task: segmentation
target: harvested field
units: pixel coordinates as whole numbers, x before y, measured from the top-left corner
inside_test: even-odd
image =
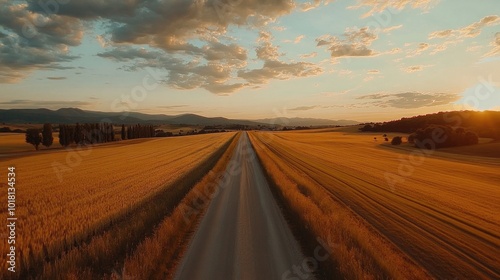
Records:
[[[415,277],[414,272],[422,268],[421,277],[429,276],[441,279],[492,279],[500,277],[500,268],[497,260],[500,253],[500,214],[499,162],[493,163],[489,160],[482,162],[451,161],[444,158],[382,148],[370,135],[329,132],[306,133],[302,132],[266,133],[251,133],[251,139],[267,171],[273,170],[271,175],[278,184],[294,190],[280,189],[285,198],[317,236],[338,235],[340,243],[344,234],[354,244],[347,249],[359,255],[355,260],[348,260],[348,254],[336,256],[343,273],[351,277],[372,277],[379,278],[381,274],[393,278]],[[354,214],[362,223],[344,221],[352,218],[348,213]],[[372,266],[360,265],[357,269],[353,261],[364,262]],[[317,211],[308,211],[308,208],[318,207]],[[325,228],[325,223],[337,229]],[[305,198],[300,198],[296,193],[301,193]]]

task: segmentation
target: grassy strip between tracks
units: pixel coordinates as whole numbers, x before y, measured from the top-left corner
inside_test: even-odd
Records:
[[[330,249],[330,258],[325,261],[318,261],[319,269],[318,278],[323,279],[430,279],[427,273],[402,254],[361,219],[339,202],[333,199],[325,190],[306,174],[298,174],[298,171],[288,164],[283,157],[274,153],[271,147],[273,143],[272,138],[261,138],[265,136],[250,133],[250,139],[276,196],[285,210],[285,214],[292,225],[292,229],[304,248],[306,257],[314,257],[314,251],[321,243]]]
[[[127,211],[121,218],[114,221],[107,230],[95,234],[89,241],[79,244],[75,244],[55,260],[51,260],[25,273],[21,278],[26,279],[100,279],[115,274],[118,267],[122,267],[123,262],[136,248],[144,239],[152,235],[155,229],[163,220],[167,216],[171,214],[173,210],[189,192],[195,184],[203,178],[219,161],[236,137],[232,137],[209,157],[171,184],[167,186],[161,191],[146,199]]]
[[[154,234],[142,241],[132,254],[127,258],[121,271],[116,273],[119,279],[173,279],[177,268],[190,240],[214,193],[221,178],[225,175],[224,173],[238,143],[240,133],[234,139],[220,159],[209,173],[203,177],[183,199],[173,211],[171,215],[167,216],[155,230]]]

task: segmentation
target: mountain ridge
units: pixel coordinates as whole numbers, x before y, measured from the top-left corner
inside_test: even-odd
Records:
[[[269,118],[253,120],[237,119],[231,119],[223,117],[207,117],[195,114],[189,113],[177,115],[155,114],[148,114],[136,112],[108,112],[84,110],[70,107],[71,108],[60,108],[56,110],[51,110],[46,108],[28,109],[0,109],[0,123],[33,123],[37,124],[44,123],[64,123],[107,122],[119,124],[134,124],[139,123],[162,124],[208,125],[236,125],[257,126],[261,125],[282,126],[324,126],[347,125],[360,124],[356,121],[344,120],[335,120],[308,118]]]

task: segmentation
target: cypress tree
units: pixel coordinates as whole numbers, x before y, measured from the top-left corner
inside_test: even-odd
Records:
[[[83,143],[83,135],[81,125],[78,123],[76,123],[74,135],[74,141],[77,145],[81,144],[82,141]]]
[[[42,144],[47,147],[47,148],[51,146],[53,142],[52,127],[52,125],[48,123],[47,123],[43,125],[42,136]]]
[[[122,124],[121,133],[121,138],[122,140],[126,140],[127,132],[124,124]]]
[[[26,132],[26,143],[32,144],[35,148],[37,151],[38,149],[38,147],[42,141],[42,137],[39,129],[27,129]]]
[[[60,145],[64,147],[67,146],[66,139],[66,126],[64,125],[59,125],[59,141]]]

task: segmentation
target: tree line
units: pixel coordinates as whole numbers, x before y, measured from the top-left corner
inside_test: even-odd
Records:
[[[362,131],[383,132],[390,132],[413,133],[420,129],[425,129],[431,125],[449,126],[454,128],[458,127],[462,127],[468,130],[473,131],[480,137],[498,139],[500,139],[500,112],[496,111],[486,111],[482,112],[472,111],[455,111],[451,112],[442,112],[418,116],[380,123],[365,124],[365,126],[359,129]]]
[[[155,137],[155,130],[153,125],[144,125],[139,124],[132,126],[128,126],[122,125],[121,130],[121,136],[122,140],[130,139],[145,138]]]
[[[440,148],[453,147],[458,146],[473,145],[478,144],[479,140],[478,135],[474,132],[465,130],[464,128],[458,128],[454,129],[448,126],[438,125],[431,125],[423,129],[419,129],[408,137],[408,142],[415,145],[416,147],[429,149]]]
[[[408,143],[413,144],[416,148],[427,149],[435,149],[460,146],[474,145],[479,143],[479,137],[475,132],[469,131],[461,127],[454,129],[450,126],[436,125],[430,125],[423,129],[419,129],[408,136]],[[401,145],[403,142],[403,137],[399,136],[394,136],[391,142],[392,145]],[[385,141],[389,141],[384,133]]]
[[[113,125],[109,123],[83,123],[85,124],[76,123],[75,125],[59,124],[59,142],[61,146],[66,147],[72,144],[85,145],[110,142],[118,140],[116,139]],[[42,129],[35,128],[27,129],[25,136],[26,143],[32,144],[38,151],[40,144],[49,148],[53,143],[53,128],[51,124],[47,123],[44,124]],[[131,139],[155,137],[155,128],[151,125],[138,125],[128,126],[122,125],[121,130],[121,140]]]
[[[90,144],[111,142],[115,140],[115,134],[114,129],[112,124],[106,123],[89,123],[81,124],[77,123],[76,125],[59,125],[59,143],[64,147],[74,143],[78,145],[85,145]]]

